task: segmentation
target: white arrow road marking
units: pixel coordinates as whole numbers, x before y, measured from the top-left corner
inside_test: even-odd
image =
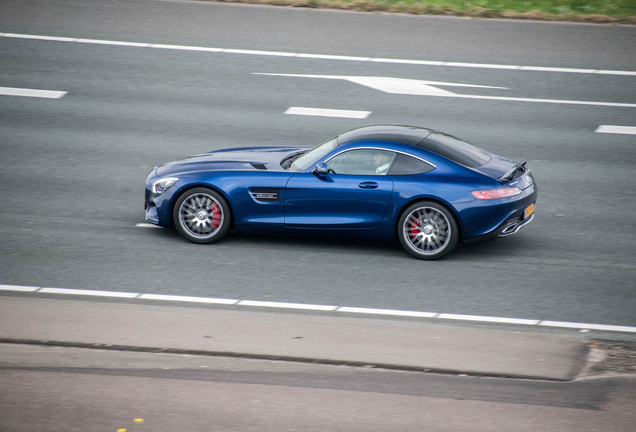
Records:
[[[309,116],[337,117],[342,118],[349,118],[364,119],[368,117],[372,112],[368,111],[340,110],[332,109],[310,108],[302,107],[291,107],[286,110],[284,114],[302,115]]]
[[[16,96],[29,97],[48,98],[57,99],[61,98],[68,93],[64,91],[58,91],[40,90],[20,88],[0,87],[0,95]]]
[[[636,135],[636,127],[623,126],[601,125],[594,131],[598,133],[622,134],[627,134]]]
[[[292,77],[326,79],[335,79],[344,80],[378,90],[387,93],[396,94],[446,97],[470,99],[490,100],[524,102],[581,105],[636,108],[636,104],[604,102],[565,100],[542,99],[511,97],[468,95],[457,94],[446,90],[439,89],[432,86],[445,86],[502,89],[509,89],[505,87],[499,87],[440,82],[386,77],[335,76],[329,75],[309,75],[287,74],[261,73],[252,73],[255,75],[262,75]]]
[[[341,80],[345,80],[391,94],[438,96],[454,97],[459,96],[455,93],[437,88],[432,85],[441,86],[506,89],[505,87],[499,87],[442,82],[386,77],[339,76],[323,75],[272,74],[261,73],[254,73],[257,75],[264,75],[294,77]]]

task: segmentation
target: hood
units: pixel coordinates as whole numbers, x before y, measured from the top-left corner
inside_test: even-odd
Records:
[[[296,153],[307,150],[309,148],[295,147],[245,147],[243,148],[238,148],[219,150],[192,156],[157,167],[156,174],[161,177],[187,172],[218,170],[259,170],[284,171],[280,164],[283,159]]]

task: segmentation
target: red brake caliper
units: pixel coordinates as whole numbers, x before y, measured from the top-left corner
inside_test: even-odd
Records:
[[[221,217],[221,213],[216,203],[214,203],[212,209],[212,224],[215,229],[220,225]]]
[[[417,228],[421,225],[420,224],[418,220],[414,220],[411,222],[410,231],[411,235],[414,236],[418,235],[419,233],[419,229]]]

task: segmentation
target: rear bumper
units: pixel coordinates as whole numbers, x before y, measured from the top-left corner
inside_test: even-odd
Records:
[[[470,244],[482,242],[501,237],[506,237],[515,234],[523,227],[533,221],[535,215],[534,213],[527,218],[523,220],[523,213],[517,220],[507,220],[490,233],[480,236],[471,238],[463,241],[464,244]]]

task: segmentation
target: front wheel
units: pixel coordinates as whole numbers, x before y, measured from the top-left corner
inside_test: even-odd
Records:
[[[425,260],[434,260],[442,257],[452,251],[458,243],[459,235],[458,225],[452,213],[442,205],[431,201],[422,201],[410,205],[402,214],[398,223],[398,234],[400,242],[406,251],[417,258]]]
[[[176,201],[173,212],[173,218],[176,228],[180,234],[190,241],[196,243],[213,243],[221,239],[226,233],[230,224],[230,215],[229,206],[224,198],[217,192],[207,188],[200,187],[188,190],[181,195]]]

